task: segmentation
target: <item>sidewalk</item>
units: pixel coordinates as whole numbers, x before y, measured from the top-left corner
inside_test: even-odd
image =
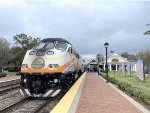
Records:
[[[131,103],[124,97],[113,88],[100,77],[98,77],[96,73],[88,73],[86,76],[84,85],[83,86],[82,92],[80,98],[77,108],[76,113],[142,113],[142,111],[140,110]]]

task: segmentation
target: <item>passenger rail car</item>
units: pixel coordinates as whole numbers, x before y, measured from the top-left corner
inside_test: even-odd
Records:
[[[57,95],[61,91],[63,87],[74,82],[74,81],[84,70],[84,66],[83,64],[82,59],[74,49],[71,43],[70,44],[67,40],[60,38],[46,38],[48,39],[43,39],[39,44],[30,50],[28,50],[25,56],[23,61],[21,70],[22,74],[20,80],[20,93],[27,96],[34,97],[53,97]]]

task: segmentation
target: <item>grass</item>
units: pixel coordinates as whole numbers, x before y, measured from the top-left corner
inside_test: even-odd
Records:
[[[6,71],[8,77],[9,76],[15,76],[17,72],[10,72]]]
[[[135,96],[136,97],[137,97],[145,103],[150,106],[150,75],[145,76],[145,81],[141,81],[136,77],[136,73],[134,72],[131,73],[131,76],[125,75],[127,76],[123,76],[121,71],[115,72],[115,74],[114,74],[113,70],[112,72],[109,72],[109,77],[112,81],[116,80],[118,81],[117,84],[122,90],[129,93],[130,94]]]
[[[121,71],[115,72],[115,75],[114,72],[110,71],[112,72],[109,72],[109,76],[112,77],[116,77],[114,78],[120,81],[128,83],[132,85],[132,87],[134,87],[138,89],[143,91],[144,92],[149,94],[150,96],[150,77],[148,74],[145,78],[145,81],[141,81],[136,77],[136,73],[134,72],[131,73],[131,76],[125,75],[127,76],[123,76]]]

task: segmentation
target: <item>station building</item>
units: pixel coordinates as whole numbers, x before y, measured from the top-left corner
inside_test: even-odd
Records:
[[[137,70],[136,67],[136,62],[130,62],[127,60],[127,58],[125,58],[120,55],[116,53],[110,53],[112,54],[108,55],[108,60],[107,58],[108,66],[109,71],[121,71],[122,69],[123,62],[124,63],[126,71],[129,64],[130,63],[131,67],[131,71],[136,71]],[[98,64],[99,63],[95,60],[97,59],[92,59],[88,64],[90,67],[94,65],[98,65],[97,66],[99,65],[100,68],[104,70],[106,69],[106,59],[103,60],[105,61],[103,61]]]

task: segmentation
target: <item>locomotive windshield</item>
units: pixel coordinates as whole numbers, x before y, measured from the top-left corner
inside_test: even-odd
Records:
[[[36,49],[40,49],[44,47],[46,43],[42,43],[44,42],[40,43],[34,48]]]
[[[68,45],[66,43],[62,42],[58,42],[55,47],[57,49],[62,50],[66,50]]]
[[[54,43],[52,42],[42,42],[38,44],[35,48],[36,49],[53,49],[54,47]]]
[[[54,48],[54,44],[55,43],[51,42],[46,45],[46,49],[53,49]]]
[[[66,50],[68,46],[66,43],[62,42],[41,42],[34,48],[37,49],[53,49],[54,47],[59,50]]]

